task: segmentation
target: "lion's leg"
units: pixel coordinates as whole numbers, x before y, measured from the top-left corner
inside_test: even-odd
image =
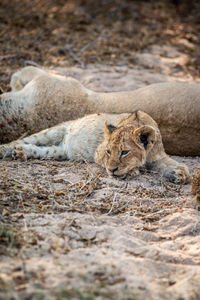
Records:
[[[59,125],[48,129],[43,130],[38,133],[30,135],[31,136],[26,137],[19,141],[20,143],[23,142],[24,144],[28,144],[40,146],[46,146],[59,145],[62,141],[65,135],[66,131],[66,126]]]
[[[0,159],[2,159],[6,157],[11,157],[12,155],[12,151],[13,151],[16,144],[15,142],[11,142],[11,143],[0,145]]]
[[[147,161],[147,165],[148,165],[155,170],[159,171],[161,175],[167,179],[171,182],[179,184],[183,184],[189,182],[190,180],[190,174],[188,169],[186,165],[178,163],[178,162],[171,158],[166,154],[164,154],[161,158],[153,162],[149,163]]]
[[[23,89],[24,86],[39,75],[41,75],[47,73],[47,72],[43,70],[36,67],[30,66],[28,66],[16,72],[12,75],[10,84],[12,91],[18,91],[22,89]]]
[[[0,158],[6,157],[10,157],[13,155],[16,157],[20,157],[29,158],[31,157],[36,158],[40,158],[47,159],[45,158],[65,159],[66,157],[64,153],[62,142],[65,135],[66,130],[64,126],[59,126],[47,129],[40,132],[27,137],[21,140],[17,140],[12,142],[8,144],[0,145]]]
[[[62,160],[67,159],[67,156],[64,150],[64,148],[62,144],[61,144],[57,146],[54,145],[50,146],[39,146],[28,144],[20,144],[16,145],[13,151],[12,156],[15,158],[19,158],[25,160],[28,158],[43,159],[49,159]]]

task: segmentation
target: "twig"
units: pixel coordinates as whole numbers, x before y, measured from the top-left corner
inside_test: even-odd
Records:
[[[83,67],[84,69],[85,65],[79,58],[71,49],[69,45],[68,44],[65,46],[65,50],[69,51],[68,52],[76,62],[78,62],[81,66],[82,67]]]
[[[50,193],[52,197],[51,201],[51,205],[53,210],[55,209],[56,203],[54,192],[53,193],[52,187],[50,183],[50,178],[48,170],[46,170],[45,174],[46,172],[47,181],[49,188]]]
[[[127,204],[125,204],[116,210],[115,212],[119,212],[120,211],[129,205],[129,204],[131,200],[129,200],[125,203]]]
[[[16,141],[17,143],[20,139],[21,140],[28,135],[28,132],[26,132],[22,134]]]
[[[160,215],[164,212],[168,212],[171,211],[171,208],[167,208],[169,209],[166,208],[164,209],[163,209],[159,211],[148,214],[143,217],[143,219],[147,219],[154,216]]]
[[[109,211],[107,211],[109,212],[105,214],[108,215],[112,212],[116,199],[117,195],[117,194],[118,193],[115,193],[113,199],[111,207]]]
[[[25,60],[24,63],[26,65],[32,65],[36,67],[39,67],[39,64],[31,60]]]
[[[105,31],[103,31],[101,35],[96,39],[93,41],[91,41],[85,45],[85,46],[81,48],[80,53],[82,53],[86,51],[87,49],[95,44],[99,41],[103,39],[104,37],[104,35]]]

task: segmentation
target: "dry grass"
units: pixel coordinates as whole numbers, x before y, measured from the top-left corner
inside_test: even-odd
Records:
[[[179,214],[188,209],[194,210],[195,203],[191,194],[189,185],[181,186],[170,184],[156,174],[141,170],[141,174],[133,180],[127,181],[121,181],[113,178],[109,178],[103,169],[94,164],[66,161],[62,162],[50,161],[29,160],[25,162],[20,161],[4,160],[0,167],[1,226],[0,230],[1,254],[0,264],[3,272],[0,276],[0,284],[3,294],[3,299],[10,299],[13,290],[15,297],[35,299],[71,299],[124,299],[129,300],[138,299],[138,290],[126,289],[127,279],[119,267],[113,267],[114,260],[111,264],[101,261],[97,262],[97,271],[84,271],[84,267],[79,268],[75,261],[79,259],[79,254],[74,254],[74,251],[95,251],[105,253],[113,247],[106,232],[109,229],[95,229],[96,224],[107,222],[108,228],[118,222],[120,229],[122,220],[135,220],[134,228],[137,239],[141,233],[142,240],[147,234],[147,239],[154,240],[160,227],[160,223],[168,216]],[[144,246],[135,248],[125,247],[125,256],[140,258],[144,257]],[[53,290],[48,284],[49,274],[58,274],[62,271],[61,282],[55,281]],[[183,159],[191,168],[193,172],[198,168],[200,163],[198,158],[187,158]],[[76,267],[69,272],[69,277],[62,273],[70,262],[70,255],[75,255],[74,260]],[[38,258],[41,268],[34,272],[34,260]],[[198,226],[193,226],[192,232],[196,235]],[[126,239],[121,232],[118,238]],[[162,233],[159,239],[166,240]],[[52,259],[55,261],[51,272]],[[67,278],[67,282],[64,286],[62,282]],[[134,235],[130,238],[135,242]],[[107,221],[100,221],[102,217]],[[44,273],[50,268],[48,274]],[[95,225],[93,230],[92,221]],[[55,263],[58,258],[59,264]],[[11,264],[6,263],[9,259]]]
[[[178,6],[174,5],[172,1],[94,1],[68,1],[62,0],[58,1],[44,0],[39,1],[17,0],[10,1],[2,0],[0,7],[0,41],[3,45],[0,50],[1,72],[1,85],[4,90],[8,89],[9,76],[13,70],[28,64],[56,67],[61,66],[68,67],[76,65],[83,67],[95,63],[110,65],[127,65],[135,69],[137,63],[135,53],[149,51],[152,45],[173,45],[181,52],[189,56],[189,60],[183,71],[187,75],[199,78],[199,15],[199,1],[180,1]]]
[[[0,168],[0,191],[2,202],[1,208],[3,216],[19,213],[28,213],[32,212],[39,213],[59,213],[64,211],[85,213],[86,212],[93,212],[102,214],[113,215],[127,212],[140,217],[153,220],[168,213],[177,199],[184,195],[183,188],[178,185],[171,184],[157,174],[150,173],[141,169],[140,177],[136,177],[136,181],[120,181],[116,179],[108,178],[106,172],[102,169],[94,164],[90,165],[85,163],[72,162],[68,161],[62,162],[29,160],[28,162],[12,161],[4,161]],[[178,210],[184,204],[177,201],[175,209]]]
[[[87,163],[28,160],[27,162],[4,160],[0,164],[0,299],[9,300],[42,300],[79,299],[96,300],[185,299],[199,299],[199,263],[199,236],[200,232],[199,217],[189,185],[181,186],[170,184],[155,174],[142,170],[140,175],[131,181],[121,181],[108,177],[104,170],[94,164]],[[184,64],[171,63],[166,74],[178,77],[194,79],[199,78],[199,1],[180,1],[178,7],[169,1],[73,1],[21,0],[8,1],[2,0],[0,6],[0,41],[3,45],[0,50],[1,76],[0,92],[9,90],[9,79],[14,70],[29,64],[56,67],[86,66],[90,64],[117,65],[126,66],[131,69],[138,68],[136,54],[145,52],[153,54],[152,45],[171,46],[182,56],[187,55],[188,59]],[[200,168],[200,158],[175,158],[188,165],[193,173]],[[150,66],[144,66],[156,76],[157,72],[166,72]],[[106,87],[106,91],[114,88],[114,79]],[[169,58],[170,53],[162,54],[164,58]],[[126,70],[120,76],[125,77]],[[102,82],[98,88],[102,90]],[[108,67],[104,72],[110,72]],[[143,84],[148,82],[143,78]]]

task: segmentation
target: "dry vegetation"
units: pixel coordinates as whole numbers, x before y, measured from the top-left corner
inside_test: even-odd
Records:
[[[86,299],[142,299],[143,295],[151,296],[154,292],[136,285],[133,291],[127,282],[129,277],[120,266],[116,265],[116,260],[121,263],[128,258],[138,260],[160,262],[171,265],[183,263],[183,271],[188,264],[194,267],[200,263],[198,256],[187,251],[186,245],[194,238],[192,243],[198,250],[199,244],[196,239],[200,231],[200,224],[198,215],[195,211],[195,204],[191,196],[190,185],[181,186],[168,183],[157,175],[141,169],[141,175],[129,182],[108,178],[104,170],[94,164],[67,162],[44,161],[32,160],[24,162],[6,160],[2,162],[0,170],[1,219],[0,238],[1,268],[0,287],[2,291],[2,299],[45,299]],[[162,243],[176,242],[181,244],[178,256],[176,251],[171,250],[163,254]],[[176,159],[187,163],[194,173],[200,165],[199,158]],[[94,256],[94,262],[80,257],[89,255]],[[170,223],[174,224],[175,217],[175,231],[170,227]],[[158,267],[153,267],[152,271],[159,273]],[[167,287],[177,283],[170,283],[170,278]],[[189,223],[189,215],[194,215]],[[98,251],[104,253],[103,259]],[[166,271],[170,277],[171,269]],[[193,293],[197,293],[199,289],[194,289]],[[121,252],[119,259],[115,257]],[[106,263],[110,255],[111,261]],[[78,260],[85,260],[84,264]],[[166,221],[173,216],[172,220]]]
[[[190,185],[180,186],[171,184],[154,174],[141,169],[141,175],[130,181],[122,181],[110,178],[106,174],[104,170],[94,164],[80,163],[30,160],[26,162],[8,160],[0,161],[0,300],[48,299],[83,299],[87,300],[102,299],[125,300],[147,299],[158,300],[162,299],[193,300],[200,299],[199,241],[200,227],[199,213],[191,194]],[[28,64],[62,68],[63,73],[68,73],[70,67],[73,74],[91,88],[102,90],[130,89],[132,79],[134,88],[155,81],[172,79],[199,80],[199,50],[200,42],[199,3],[194,1],[171,1],[92,1],[2,0],[0,6],[0,38],[1,86],[4,91],[9,89],[9,76],[18,68]],[[200,157],[177,158],[176,159],[187,164],[193,174],[200,168]],[[144,66],[143,54],[153,54]]]
[[[49,0],[15,0],[11,1],[1,0],[0,7],[0,42],[1,48],[0,53],[1,69],[0,74],[2,87],[7,91],[9,75],[16,69],[28,64],[38,64],[44,66],[62,66],[67,67],[77,65],[84,67],[89,64],[98,63],[108,65],[127,65],[133,68],[137,66],[136,54],[151,50],[151,45],[172,45],[189,57],[184,70],[185,74],[189,74],[196,79],[199,75],[199,65],[200,61],[199,54],[200,41],[199,36],[200,29],[199,16],[200,5],[198,1],[133,1],[129,0],[123,1],[118,1],[105,0],[101,1],[83,0],[61,0],[57,1]]]
[[[199,287],[195,284],[199,279],[199,244],[200,222],[190,190],[190,185],[181,186],[168,183],[157,175],[141,169],[141,175],[130,181],[121,181],[116,179],[108,178],[104,170],[94,164],[67,162],[44,161],[32,160],[25,162],[5,160],[1,163],[0,172],[1,219],[0,238],[1,269],[0,276],[0,299],[143,299],[143,297],[154,297],[151,299],[165,299],[163,293],[169,296],[174,293],[177,299],[198,299]],[[188,164],[193,173],[200,167],[200,158],[183,158],[176,158]],[[182,272],[189,280],[187,290],[188,298],[177,298],[181,290],[181,295],[185,293]],[[170,291],[171,286],[175,287],[175,291]],[[163,266],[161,271],[159,264]],[[195,286],[190,285],[191,281]],[[137,283],[138,275],[140,279]],[[153,279],[154,284],[150,284]]]

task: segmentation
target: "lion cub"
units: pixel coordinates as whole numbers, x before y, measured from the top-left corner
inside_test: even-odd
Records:
[[[82,118],[67,122],[16,141],[6,144],[0,146],[0,157],[14,156],[16,158],[20,157],[25,159],[29,158],[52,159],[56,159],[85,160],[96,163],[106,168],[108,174],[123,179],[129,175],[134,175],[139,167],[144,165],[151,169],[159,171],[162,176],[175,183],[186,183],[190,177],[188,168],[172,159],[165,153],[160,132],[156,123],[149,115],[141,111],[138,111],[132,114],[98,114],[88,115]]]

